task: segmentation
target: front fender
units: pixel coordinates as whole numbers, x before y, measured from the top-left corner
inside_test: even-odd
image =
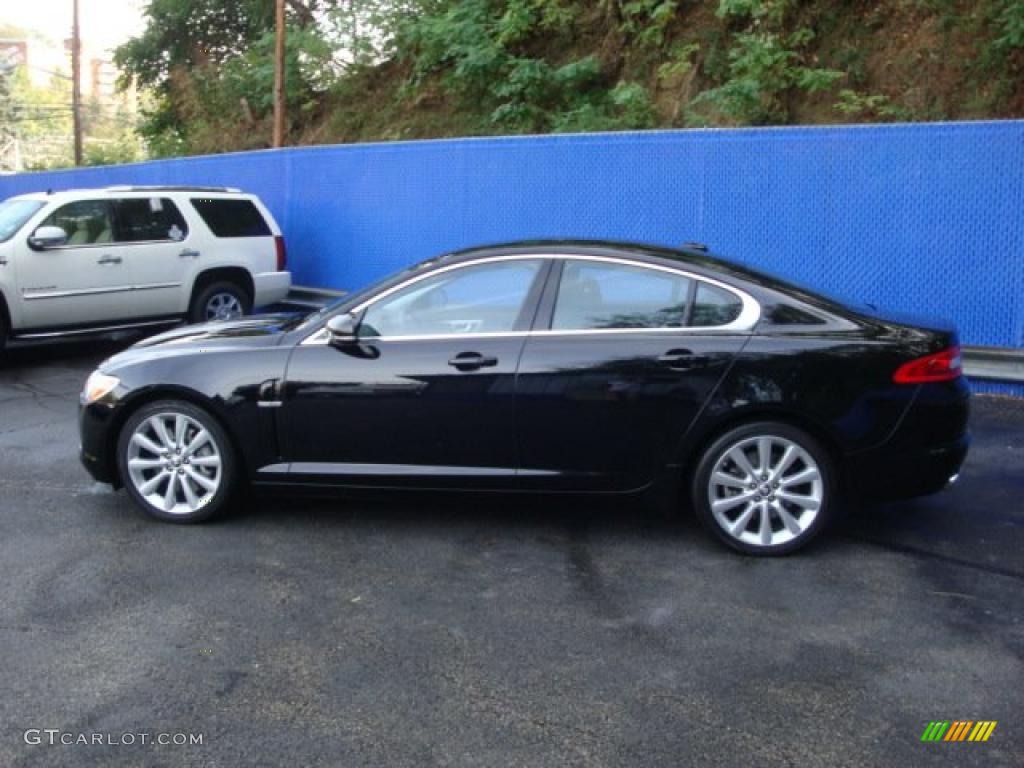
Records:
[[[251,476],[257,468],[276,461],[279,455],[274,410],[259,407],[261,387],[283,377],[289,349],[264,347],[256,349],[242,349],[205,355],[201,353],[150,358],[136,365],[106,367],[105,371],[121,380],[112,409],[110,431],[115,444],[117,433],[132,412],[142,405],[162,399],[182,399],[206,410],[220,422],[231,439],[245,473]]]

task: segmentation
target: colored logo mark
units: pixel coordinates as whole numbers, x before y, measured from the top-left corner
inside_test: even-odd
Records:
[[[948,741],[988,741],[998,721],[931,721],[926,728],[920,739],[923,742]]]

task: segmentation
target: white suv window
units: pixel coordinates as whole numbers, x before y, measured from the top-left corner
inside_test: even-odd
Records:
[[[219,238],[270,236],[272,232],[255,204],[249,199],[192,198],[190,202],[214,235]]]
[[[67,234],[66,246],[71,247],[113,242],[113,220],[111,203],[107,200],[82,200],[69,203],[59,207],[42,222],[39,226],[58,226]]]
[[[123,242],[181,241],[187,234],[187,225],[182,215],[172,200],[168,198],[152,197],[154,198],[129,198],[119,199],[114,202],[116,217],[116,241]]]

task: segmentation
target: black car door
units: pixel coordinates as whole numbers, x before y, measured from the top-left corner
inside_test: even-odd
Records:
[[[523,351],[516,384],[516,412],[522,487],[616,491],[642,488],[656,476],[746,340],[757,311],[754,301],[721,285],[663,267],[606,258],[572,257],[557,265],[539,310],[535,328]]]
[[[538,259],[514,258],[449,266],[390,289],[359,308],[358,343],[331,345],[325,332],[298,345],[290,358],[278,420],[285,460],[276,470],[345,484],[429,487],[472,486],[513,487],[515,482],[514,379],[518,360],[551,261]]]

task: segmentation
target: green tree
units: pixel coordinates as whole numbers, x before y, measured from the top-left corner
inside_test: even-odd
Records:
[[[400,58],[411,65],[413,89],[432,75],[440,76],[446,89],[464,104],[489,110],[489,121],[500,131],[517,132],[571,131],[648,127],[653,123],[653,110],[646,90],[637,84],[617,79],[594,55],[568,56],[555,48],[555,55],[535,55],[539,42],[571,41],[578,15],[558,0],[453,0],[437,3],[399,25],[397,43]]]
[[[139,130],[156,155],[235,149],[238,131],[224,129],[244,123],[259,123],[268,107],[273,79],[274,0],[150,0],[144,11],[146,25],[143,33],[115,50],[115,62],[123,74],[122,87],[132,81],[151,94]],[[318,19],[335,8],[340,0],[288,0],[288,100],[291,107],[305,108],[331,71],[333,51],[325,45],[318,31]],[[246,132],[254,142],[262,142],[262,131]]]

